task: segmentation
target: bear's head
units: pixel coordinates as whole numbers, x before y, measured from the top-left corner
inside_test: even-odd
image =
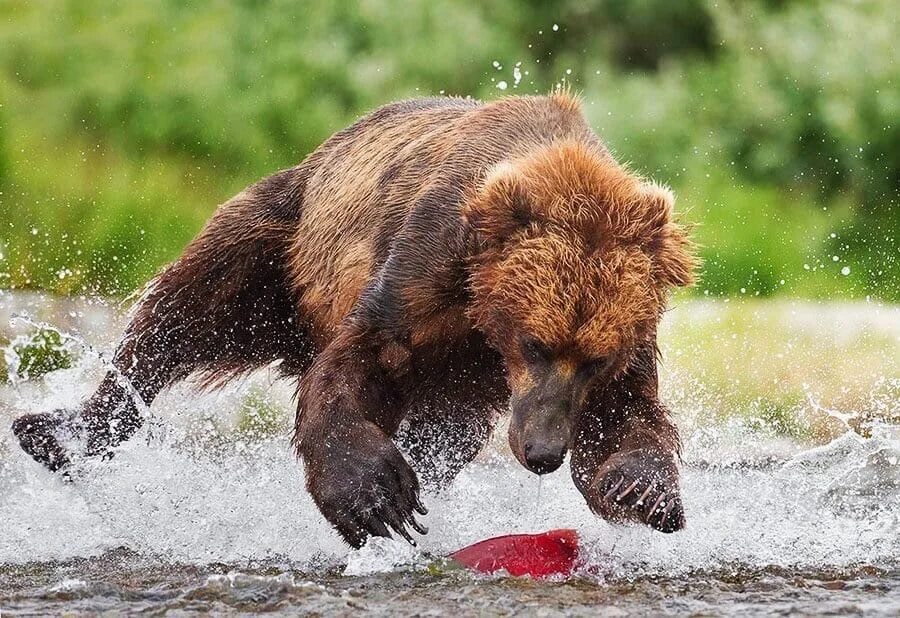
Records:
[[[576,420],[592,390],[601,388],[626,369],[636,350],[655,343],[656,328],[672,288],[692,284],[696,261],[685,230],[673,220],[673,196],[669,190],[630,173],[597,145],[568,140],[535,150],[521,158],[496,165],[466,201],[463,213],[477,248],[470,269],[470,317],[504,358],[511,394],[510,444],[520,463],[536,473],[547,473],[559,467],[571,443]]]

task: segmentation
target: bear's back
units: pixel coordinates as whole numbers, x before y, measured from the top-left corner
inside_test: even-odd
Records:
[[[307,160],[316,161],[306,184],[302,207],[290,255],[293,286],[307,315],[318,316],[320,328],[331,330],[352,308],[369,279],[386,260],[392,243],[413,208],[430,191],[440,190],[449,198],[439,206],[456,214],[462,194],[493,164],[554,140],[566,138],[596,140],[581,113],[578,102],[563,93],[549,96],[511,97],[488,103],[453,97],[401,101],[381,107],[330,138]]]

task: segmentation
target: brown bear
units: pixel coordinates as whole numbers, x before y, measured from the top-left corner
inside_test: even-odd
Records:
[[[294,446],[305,467],[308,488],[324,516],[351,546],[361,546],[369,536],[390,536],[392,530],[412,542],[407,526],[424,533],[414,514],[424,512],[416,470],[428,482],[445,483],[474,458],[490,434],[498,408],[510,406],[509,443],[520,464],[540,475],[557,469],[571,450],[571,477],[593,511],[612,521],[640,521],[667,533],[684,526],[677,467],[678,435],[657,395],[656,329],[671,288],[690,284],[695,264],[687,234],[673,219],[673,197],[667,189],[648,182],[619,165],[586,122],[576,98],[561,91],[548,96],[509,97],[488,104],[456,97],[413,100],[386,105],[333,136],[297,166],[258,182],[222,205],[178,261],[166,268],[147,288],[114,358],[116,369],[78,409],[19,417],[13,428],[24,450],[53,470],[64,469],[78,456],[107,456],[142,425],[141,410],[164,388],[194,373],[211,385],[279,360],[281,373],[299,380]]]

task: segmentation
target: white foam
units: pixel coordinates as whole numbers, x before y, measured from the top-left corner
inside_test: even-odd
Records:
[[[734,464],[733,452],[744,454],[751,443],[756,457],[785,452],[785,442],[768,443],[730,426],[716,443],[720,467],[703,441],[697,441],[704,465],[698,465],[688,437],[683,486],[689,528],[669,536],[645,529],[613,527],[591,514],[563,469],[539,480],[516,463],[497,455],[467,468],[446,493],[425,497],[431,513],[422,520],[432,531],[421,539],[419,550],[383,540],[351,555],[320,515],[303,487],[302,470],[289,451],[286,437],[251,443],[227,443],[212,454],[184,438],[198,427],[187,420],[211,408],[235,408],[246,385],[210,395],[166,394],[159,406],[172,428],[163,444],[147,440],[143,431],[122,447],[113,461],[85,464],[76,483],[64,483],[12,446],[10,431],[4,428],[0,480],[0,562],[14,563],[89,555],[120,546],[181,561],[199,562],[281,558],[302,564],[347,559],[347,573],[369,573],[421,562],[422,552],[438,556],[489,536],[574,526],[586,542],[590,563],[613,572],[693,570],[733,564],[814,567],[888,563],[900,554],[900,442],[887,431],[867,439],[849,434],[822,448],[796,452],[786,465],[758,468]],[[58,396],[48,390],[38,399],[41,406]],[[49,384],[66,383],[59,373]],[[79,369],[67,374],[80,379]]]

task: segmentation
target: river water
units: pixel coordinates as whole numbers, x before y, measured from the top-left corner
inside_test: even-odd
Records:
[[[591,515],[563,469],[539,480],[508,457],[502,427],[486,452],[443,493],[426,495],[428,533],[416,549],[402,542],[377,540],[359,551],[349,551],[324,522],[303,488],[301,467],[290,454],[285,429],[252,437],[233,428],[248,394],[263,392],[280,408],[290,408],[291,387],[263,372],[217,392],[201,394],[181,386],[163,395],[153,407],[154,421],[107,463],[83,463],[74,483],[64,483],[20,453],[8,428],[16,413],[69,405],[90,391],[104,371],[102,361],[88,352],[74,368],[48,374],[43,380],[0,386],[0,614],[5,615],[75,612],[257,612],[348,614],[364,610],[377,614],[589,614],[782,615],[787,614],[900,615],[900,427],[875,423],[866,437],[850,431],[824,445],[799,444],[737,420],[686,428],[682,491],[689,527],[672,535],[610,525]],[[478,575],[445,567],[438,558],[449,552],[492,535],[575,527],[582,538],[581,566],[575,576],[562,582]],[[95,318],[104,336],[95,335],[95,350],[107,350],[119,323],[100,307],[95,317],[80,309],[82,324]]]

